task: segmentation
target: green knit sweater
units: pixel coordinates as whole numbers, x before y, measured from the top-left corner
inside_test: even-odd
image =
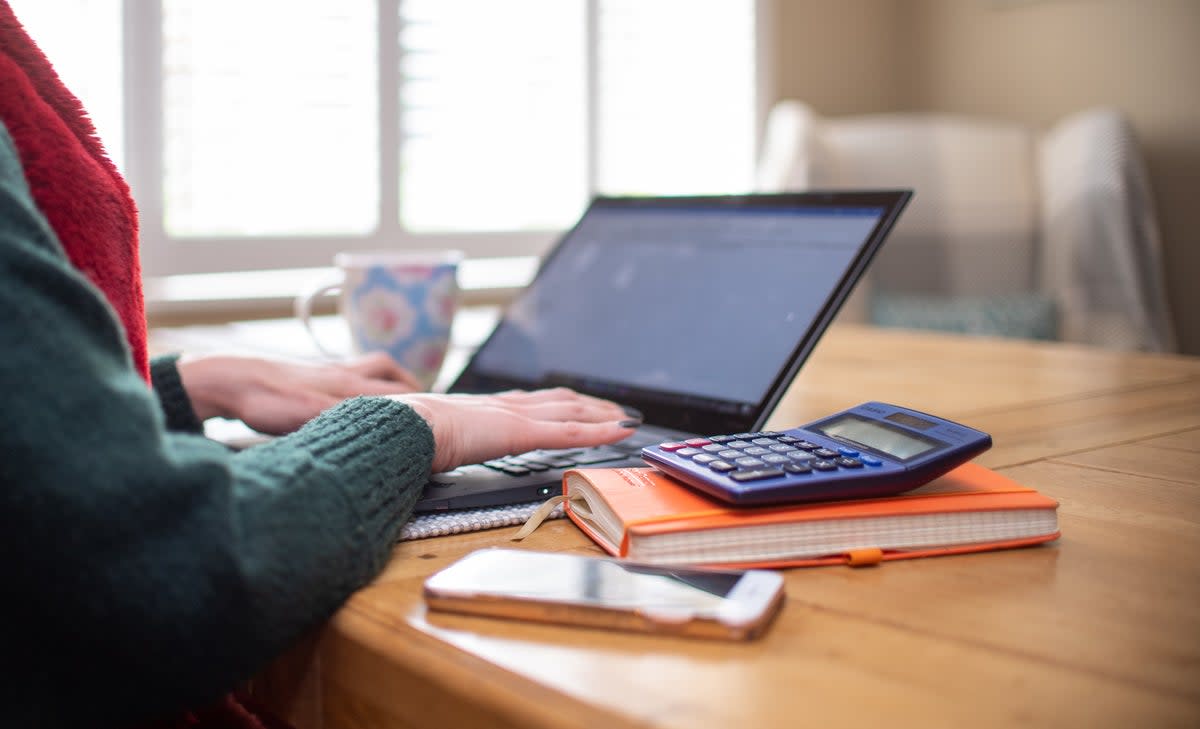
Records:
[[[406,406],[381,398],[355,398],[330,409],[293,434],[237,454],[203,437],[171,358],[153,363],[153,393],[132,366],[123,333],[104,297],[68,263],[52,231],[34,204],[8,132],[0,126],[0,512],[4,605],[0,643],[7,664],[0,703],[11,726],[100,726],[138,722],[214,699],[252,674],[304,632],[324,621],[355,590],[379,572],[430,470],[433,437],[426,423]]]

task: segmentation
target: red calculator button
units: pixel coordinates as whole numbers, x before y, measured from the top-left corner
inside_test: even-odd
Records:
[[[687,447],[687,444],[678,442],[667,442],[659,445],[659,448],[664,451],[673,452],[683,448]]]

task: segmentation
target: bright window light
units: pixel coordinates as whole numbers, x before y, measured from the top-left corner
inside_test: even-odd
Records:
[[[376,15],[372,0],[291,0],[287,3],[234,0],[167,0],[163,2],[164,221],[169,236],[219,236],[365,234],[378,226],[378,133]]]
[[[145,0],[12,0],[13,9],[90,112],[108,149],[129,178],[142,215],[143,266],[148,275],[329,265],[335,252],[379,248],[461,248],[474,257],[539,254],[578,217],[593,194],[695,194],[744,192],[752,187],[757,121],[757,0]]]

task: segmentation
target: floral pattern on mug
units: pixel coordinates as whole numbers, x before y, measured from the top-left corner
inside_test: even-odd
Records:
[[[425,314],[434,326],[450,328],[456,311],[456,298],[457,288],[454,270],[444,270],[430,281],[430,294],[424,300]]]
[[[418,313],[402,292],[392,291],[380,288],[376,288],[363,293],[357,300],[357,307],[360,313],[361,337],[363,347],[373,347],[388,349],[395,343],[409,338],[416,329]]]
[[[362,351],[386,351],[399,363],[428,385],[432,383],[445,357],[451,325],[455,314],[457,289],[456,272],[454,265],[422,266],[405,265],[401,266],[374,266],[366,268],[361,276],[347,282],[352,326],[357,347]]]

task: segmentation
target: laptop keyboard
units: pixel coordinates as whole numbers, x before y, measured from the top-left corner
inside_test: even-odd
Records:
[[[640,430],[633,435],[615,444],[584,448],[568,449],[541,449],[484,462],[482,465],[501,473],[513,476],[524,476],[533,473],[540,473],[550,470],[599,465],[613,461],[624,460],[639,454],[642,448],[662,442],[659,434]]]

